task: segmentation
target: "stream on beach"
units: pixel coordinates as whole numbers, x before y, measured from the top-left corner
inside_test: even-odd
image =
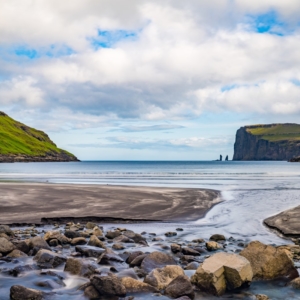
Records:
[[[0,180],[7,181],[18,181],[84,184],[134,185],[147,186],[205,188],[221,190],[222,202],[216,205],[208,212],[204,218],[192,222],[125,224],[102,224],[104,231],[121,226],[139,233],[144,231],[148,233],[153,232],[167,243],[174,242],[188,242],[198,238],[208,239],[213,234],[223,234],[227,239],[231,237],[235,240],[246,244],[250,241],[258,240],[266,244],[282,245],[293,243],[263,225],[263,219],[300,204],[300,164],[284,162],[191,162],[120,162],[93,162],[4,164],[0,164]],[[272,299],[300,299],[300,292],[285,286],[285,282],[279,281],[253,282],[246,291],[252,294],[266,294]],[[21,284],[35,289],[33,283],[38,276],[35,270],[22,277],[14,278],[0,273],[0,300],[8,299],[9,287],[13,284]],[[71,299],[68,293],[73,292],[72,299],[85,299],[75,293],[76,289],[83,279],[71,276],[64,279],[65,284],[64,288],[57,288],[60,292],[52,299]],[[155,242],[149,242],[149,248],[142,246],[142,251],[150,251],[161,249],[162,245]],[[184,229],[175,237],[165,239],[164,232],[173,231],[179,227]],[[170,299],[163,296],[159,297],[143,295],[134,299]],[[212,296],[198,294],[195,299],[221,299]],[[227,245],[229,252],[238,250],[237,244]],[[236,296],[229,294],[235,299],[248,299],[247,295],[241,294]],[[22,258],[17,264],[25,264],[29,258]],[[5,267],[9,268],[13,262],[6,262]],[[67,255],[74,249],[64,249]],[[194,271],[186,271],[189,276]],[[41,231],[46,228],[36,228]],[[138,250],[135,244],[134,250]]]

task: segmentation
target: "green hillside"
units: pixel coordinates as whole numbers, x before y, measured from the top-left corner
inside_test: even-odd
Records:
[[[272,124],[270,125],[259,125],[247,126],[246,129],[247,132],[253,135],[258,136],[262,139],[265,140],[272,142],[285,141],[295,141],[300,140],[300,125],[296,124]]]
[[[64,156],[68,161],[67,157],[69,157],[69,160],[77,160],[74,155],[64,150],[58,148],[50,139],[47,134],[42,131],[29,127],[11,118],[3,112],[0,112],[0,155],[5,156],[25,155],[27,157],[40,157],[51,156],[55,157]]]

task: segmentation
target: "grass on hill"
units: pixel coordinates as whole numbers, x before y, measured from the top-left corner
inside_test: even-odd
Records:
[[[275,124],[271,126],[262,126],[264,125],[258,126],[260,125],[248,127],[246,130],[253,135],[260,136],[260,138],[266,140],[274,142],[281,141],[295,141],[300,140],[300,125],[296,124]]]
[[[73,155],[64,150],[58,148],[50,139],[47,134],[43,132],[27,126],[11,118],[4,113],[0,113],[0,154],[5,155],[14,154],[12,155],[20,154],[32,156],[43,156],[50,152],[61,153],[66,153],[72,156]]]

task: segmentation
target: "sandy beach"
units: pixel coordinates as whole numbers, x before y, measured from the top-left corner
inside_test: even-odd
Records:
[[[204,189],[191,189],[165,188],[97,185],[45,184],[31,183],[0,183],[1,192],[0,199],[1,203],[0,218],[0,224],[23,223],[40,223],[42,218],[58,218],[73,217],[78,218],[90,216],[104,218],[116,218],[128,220],[150,220],[173,221],[177,220],[186,221],[196,220],[204,216],[207,211],[215,204],[221,201],[219,192],[214,190]]]

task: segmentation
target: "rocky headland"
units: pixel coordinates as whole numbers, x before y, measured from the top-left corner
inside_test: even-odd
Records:
[[[0,126],[1,130],[0,135],[0,163],[27,162],[61,162],[78,161],[78,159],[72,154],[62,149],[59,149],[48,136],[47,134],[42,131],[34,129],[11,118],[6,114],[0,111]]]
[[[268,160],[291,161],[298,161],[292,158],[300,156],[300,125],[288,123],[286,124],[277,124],[259,125],[245,126],[240,128],[237,132],[234,147],[234,153],[233,160]]]

